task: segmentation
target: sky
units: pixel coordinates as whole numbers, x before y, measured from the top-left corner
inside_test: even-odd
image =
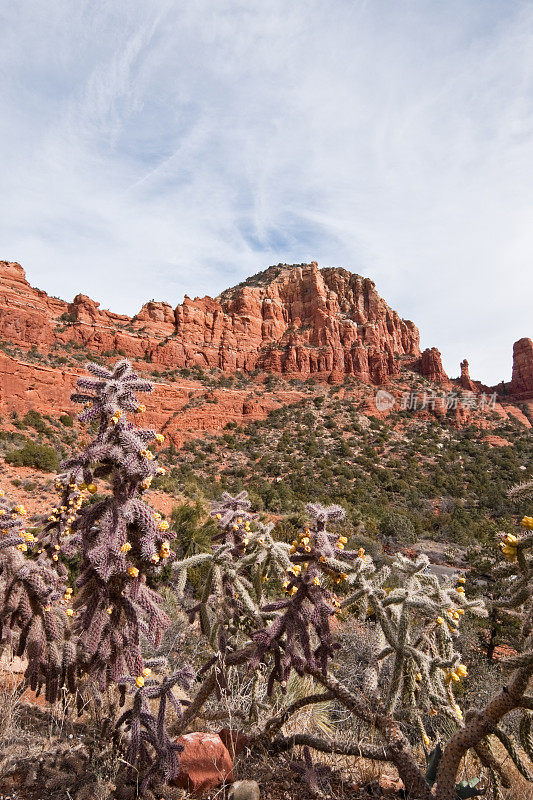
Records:
[[[469,358],[471,376],[490,384],[510,379],[513,341],[532,334],[530,310],[533,290],[533,3],[510,0],[133,0],[48,0],[0,2],[0,258],[21,262],[31,284],[67,300],[82,291],[113,311],[133,314],[150,298],[180,303],[184,296],[214,295],[272,264],[318,261],[319,266],[341,266],[372,279],[388,304],[420,327],[422,347],[438,346],[449,375],[458,376],[460,360]]]

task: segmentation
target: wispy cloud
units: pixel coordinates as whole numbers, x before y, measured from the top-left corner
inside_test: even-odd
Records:
[[[445,3],[326,0],[231,0],[88,2],[26,1],[0,10],[0,154],[3,178],[0,199],[0,257],[22,261],[32,282],[67,299],[82,290],[114,310],[133,313],[151,296],[178,302],[185,294],[214,294],[271,263],[316,260],[325,265],[341,265],[372,277],[389,303],[420,326],[424,345],[442,347],[446,369],[457,375],[460,358],[469,357],[473,375],[491,383],[510,376],[512,341],[530,333],[529,307],[533,286],[533,10],[529,2],[449,0]]]

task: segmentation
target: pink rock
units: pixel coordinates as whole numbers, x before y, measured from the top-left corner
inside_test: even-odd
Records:
[[[226,781],[230,782],[234,779],[232,774],[233,762],[228,750],[218,734],[195,732],[181,736],[176,741],[185,748],[180,755],[180,772],[171,784],[177,787],[186,789],[190,792],[197,793],[214,789]]]

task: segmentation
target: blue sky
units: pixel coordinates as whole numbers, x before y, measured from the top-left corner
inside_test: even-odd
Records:
[[[285,0],[196,0],[192,2],[23,0],[0,5],[0,258],[22,262],[31,283],[66,299],[83,291],[113,310],[133,314],[150,298],[179,303],[185,295],[213,295],[273,263],[318,261],[321,266],[342,266],[372,278],[389,304],[420,327],[423,346],[439,346],[449,374],[458,375],[460,359],[468,356],[472,375],[489,383],[510,378],[513,340],[530,335],[533,271],[533,4],[526,2],[479,0]]]

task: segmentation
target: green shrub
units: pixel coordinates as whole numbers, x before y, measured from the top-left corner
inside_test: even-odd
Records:
[[[393,511],[386,511],[379,523],[379,531],[384,536],[390,536],[402,542],[409,543],[416,541],[416,533],[412,522],[406,515]]]
[[[5,457],[6,462],[18,466],[23,466],[34,467],[43,471],[49,472],[53,472],[57,471],[59,464],[59,459],[57,454],[53,448],[45,445],[40,445],[28,440],[21,449],[8,452]]]

